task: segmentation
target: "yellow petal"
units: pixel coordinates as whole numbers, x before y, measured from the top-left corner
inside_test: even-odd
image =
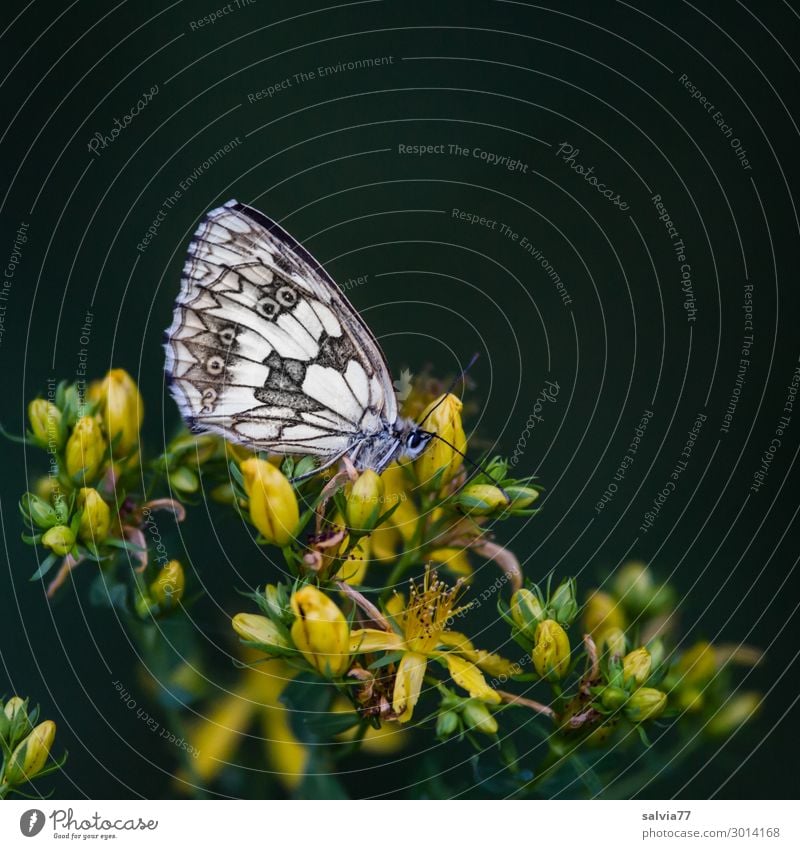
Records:
[[[239,745],[245,738],[244,733],[258,707],[244,692],[233,692],[223,697],[199,720],[192,725],[188,735],[188,740],[197,754],[190,762],[192,773],[205,784],[209,784],[229,761]]]
[[[401,660],[397,671],[393,697],[393,709],[397,715],[399,723],[407,722],[411,717],[421,691],[428,659],[423,655],[413,652],[406,652]]]
[[[392,651],[401,650],[404,645],[403,639],[395,633],[376,629],[364,629],[350,632],[350,653],[364,653],[380,651]]]
[[[488,685],[479,669],[471,662],[453,653],[447,653],[443,655],[451,675],[456,684],[466,690],[473,697],[500,704],[501,699],[498,693]]]

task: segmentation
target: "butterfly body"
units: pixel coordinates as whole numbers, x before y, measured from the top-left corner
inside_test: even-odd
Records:
[[[166,371],[172,393],[189,427],[196,432],[214,432],[250,448],[280,454],[303,454],[321,457],[326,467],[347,454],[358,470],[370,468],[380,472],[396,458],[421,454],[432,435],[398,414],[397,402],[386,361],[373,335],[332,279],[308,252],[276,223],[254,209],[234,200],[208,213],[191,241],[172,324],[166,332]]]

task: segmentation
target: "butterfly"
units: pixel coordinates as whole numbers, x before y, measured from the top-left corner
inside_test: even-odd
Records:
[[[207,213],[190,243],[172,323],[165,334],[166,370],[171,393],[192,432],[211,432],[250,448],[280,454],[304,454],[322,458],[314,473],[330,466],[347,455],[357,470],[371,469],[380,474],[395,458],[419,456],[434,436],[412,420],[399,416],[397,400],[384,354],[373,334],[324,268],[277,223],[253,208],[233,200]]]

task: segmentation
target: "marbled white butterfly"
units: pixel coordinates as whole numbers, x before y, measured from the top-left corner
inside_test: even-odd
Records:
[[[386,360],[376,340],[338,286],[317,261],[278,224],[251,207],[232,200],[207,214],[190,244],[172,324],[166,333],[166,369],[171,391],[187,424],[195,432],[213,432],[258,451],[319,456],[324,469],[346,455],[359,471],[369,468],[380,472],[399,456],[417,457],[433,436],[411,420],[398,416],[397,402]]]

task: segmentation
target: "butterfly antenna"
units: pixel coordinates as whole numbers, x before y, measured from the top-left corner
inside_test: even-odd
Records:
[[[484,465],[473,460],[448,441],[435,432],[432,436],[444,443],[463,458],[463,460],[473,468],[473,473],[469,475],[464,485],[474,476],[475,472],[481,472],[487,476],[510,502],[510,499],[500,482],[495,479],[486,469]]]
[[[479,357],[479,353],[477,352],[472,355],[470,360],[457,376],[455,377],[447,391],[442,396],[435,406],[431,409],[419,424],[420,427],[443,402],[456,386],[465,376],[468,371]]]

